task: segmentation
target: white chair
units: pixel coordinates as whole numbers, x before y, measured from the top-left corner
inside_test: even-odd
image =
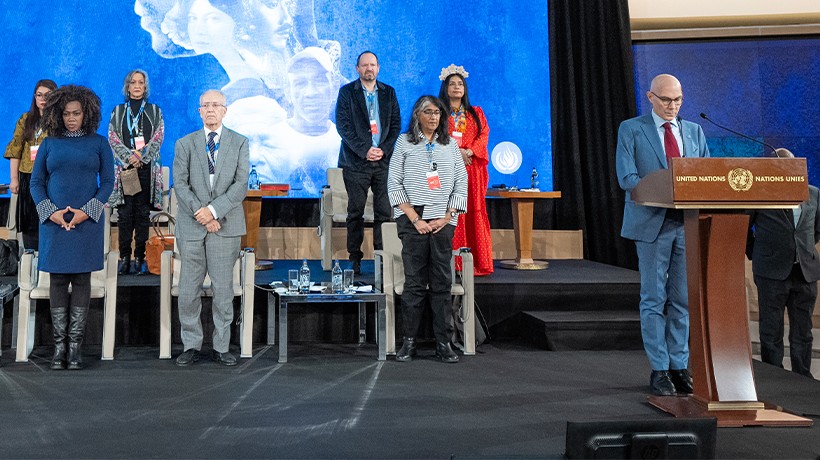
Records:
[[[332,269],[333,250],[332,233],[333,223],[345,223],[347,216],[348,197],[345,187],[341,168],[327,168],[327,175],[328,187],[322,189],[320,224],[318,230],[320,238],[323,270],[328,271]],[[373,193],[369,190],[363,219],[367,223],[373,223],[374,219],[373,202]]]
[[[386,296],[386,332],[387,354],[396,354],[395,317],[395,296],[401,296],[403,291],[405,278],[401,253],[402,249],[402,243],[398,236],[397,227],[395,221],[382,224],[383,250],[375,252],[376,260],[376,285],[381,287]],[[474,265],[472,253],[466,251],[454,250],[451,260],[451,274],[453,282],[451,289],[451,296],[462,296],[462,308],[459,320],[463,323],[464,333],[464,355],[474,355],[476,346],[475,340],[474,289]],[[459,277],[455,270],[455,259],[458,255],[462,258],[462,271]]]
[[[241,297],[240,317],[238,321],[241,325],[240,340],[240,358],[252,358],[252,343],[255,265],[255,253],[243,251],[234,266],[233,275],[234,281],[233,285],[234,295]],[[172,319],[172,297],[179,297],[179,275],[181,262],[175,239],[174,251],[163,251],[161,259],[160,292],[160,359],[170,359],[172,339],[171,329]],[[202,288],[201,297],[213,297],[210,278],[206,276]]]
[[[36,253],[24,253],[18,271],[18,282],[20,289],[19,303],[17,317],[16,362],[27,362],[33,346],[34,327],[36,315],[36,300],[49,300],[50,274],[37,270],[38,259]],[[110,209],[106,207],[103,215],[105,227],[104,232],[104,268],[91,274],[91,299],[104,298],[104,308],[102,360],[114,360],[114,354],[116,306],[117,296],[117,272],[118,252],[110,250]]]

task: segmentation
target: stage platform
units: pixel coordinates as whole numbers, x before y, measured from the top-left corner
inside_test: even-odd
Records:
[[[639,337],[639,327],[635,315],[639,298],[639,275],[634,271],[584,260],[551,260],[548,270],[526,271],[502,269],[497,266],[494,275],[475,278],[475,301],[492,338],[522,338],[547,349],[554,349],[553,344],[561,344],[557,349],[606,349],[620,343],[620,348],[636,349],[634,337]],[[159,343],[159,276],[118,276],[118,294],[116,328],[116,346],[142,345],[153,346]],[[294,342],[356,342],[358,330],[355,326],[358,310],[354,304],[329,306],[325,309],[297,309],[291,312],[289,320],[290,339]],[[257,286],[254,310],[254,343],[266,343],[268,320],[267,296],[271,281],[287,282],[287,270],[301,266],[301,260],[274,260],[272,270],[256,271],[255,281]],[[35,332],[35,344],[52,344],[47,303],[39,302]],[[102,320],[101,301],[93,301],[87,331],[87,344],[101,344]],[[330,272],[323,271],[318,260],[310,260],[312,281],[330,282]],[[2,341],[3,349],[11,346],[11,307],[7,304]],[[356,279],[369,284],[375,282],[373,260],[364,260],[362,266],[363,274]],[[616,331],[611,328],[612,317],[625,318],[625,331]],[[173,343],[181,343],[177,316],[173,313]],[[210,311],[207,307],[202,313],[206,329],[211,322]],[[561,312],[558,317],[543,319],[538,313]],[[579,321],[583,322],[587,337],[577,334]],[[15,283],[15,277],[1,277],[0,282]],[[371,320],[368,324],[368,337],[373,338],[373,325]],[[347,260],[340,264],[346,268]]]
[[[498,340],[480,347],[478,354],[453,365],[435,362],[431,344],[424,344],[417,359],[409,363],[375,361],[375,345],[293,344],[287,364],[277,364],[275,347],[256,346],[253,359],[242,359],[237,367],[226,368],[205,360],[184,369],[157,359],[157,347],[120,347],[115,361],[98,361],[88,349],[84,371],[48,371],[49,347],[36,347],[30,363],[5,363],[0,369],[0,458],[403,458],[479,458],[506,459],[561,458],[564,451],[566,421],[626,421],[670,418],[645,402],[649,370],[643,351],[597,351],[547,352],[521,343]],[[756,381],[761,397],[816,420],[813,428],[718,428],[716,458],[767,459],[771,458],[814,459],[820,451],[820,382],[755,361]]]

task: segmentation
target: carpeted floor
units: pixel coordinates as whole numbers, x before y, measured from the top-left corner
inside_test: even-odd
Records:
[[[5,355],[0,372],[0,458],[549,458],[560,458],[564,451],[566,421],[639,420],[669,417],[645,402],[648,369],[643,351],[546,352],[510,342],[479,346],[479,354],[452,366],[432,360],[432,344],[423,344],[419,357],[411,363],[377,362],[375,345],[303,344],[289,346],[289,363],[277,364],[275,348],[258,346],[252,359],[242,360],[236,368],[224,368],[206,360],[184,369],[157,359],[157,348],[119,347],[115,361],[99,362],[96,348],[88,353],[86,370],[76,372],[47,370],[50,348],[36,347],[30,363],[11,363]],[[816,458],[820,450],[820,428],[719,428],[716,448],[717,458]],[[756,362],[757,385],[761,398],[814,418],[820,417],[820,382]]]

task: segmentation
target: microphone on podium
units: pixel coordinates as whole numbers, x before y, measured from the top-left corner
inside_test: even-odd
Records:
[[[785,149],[776,149],[771,145],[767,143],[751,137],[729,128],[721,125],[717,123],[711,119],[704,113],[700,113],[700,117],[714,125],[722,129],[769,148],[776,157],[782,157],[778,150],[784,150],[790,154],[791,152]]]

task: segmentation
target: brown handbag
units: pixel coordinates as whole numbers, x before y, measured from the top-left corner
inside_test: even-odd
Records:
[[[152,225],[154,230],[155,236],[150,237],[146,243],[145,252],[145,258],[148,269],[151,274],[159,275],[161,272],[161,258],[162,252],[168,250],[173,251],[175,238],[172,234],[163,234],[160,225],[160,216],[166,216],[170,225],[175,223],[175,218],[166,212],[157,212],[151,219]]]
[[[120,177],[123,193],[125,196],[134,196],[142,191],[138,175],[138,169],[132,167],[127,169],[122,169],[120,173]]]

